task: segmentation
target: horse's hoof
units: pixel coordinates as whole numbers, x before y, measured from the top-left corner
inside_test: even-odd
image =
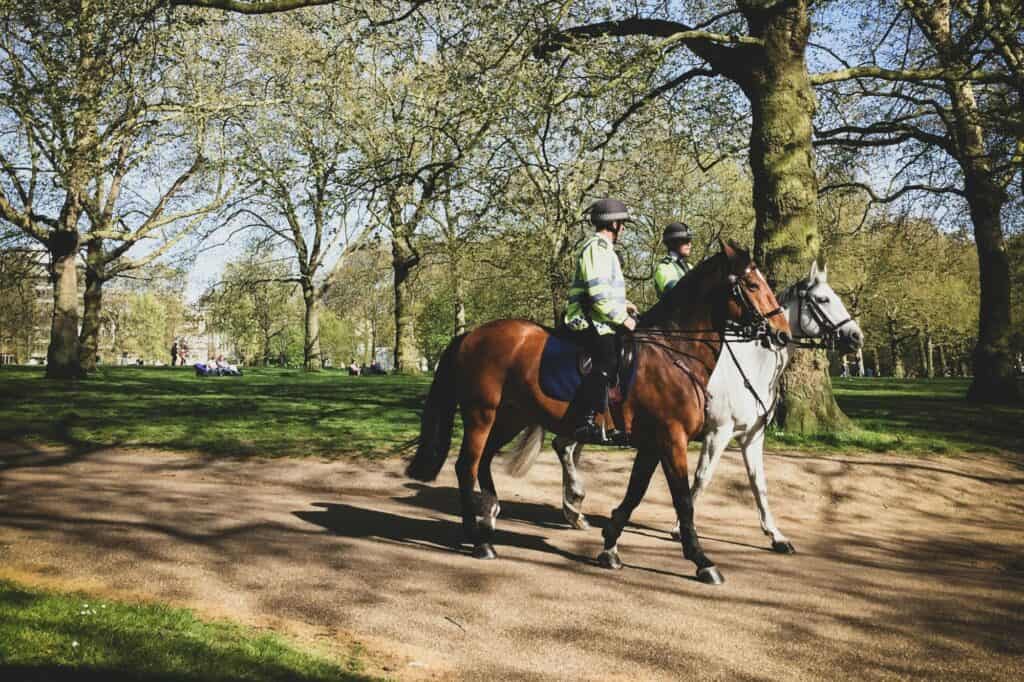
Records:
[[[678,527],[669,532],[672,540],[677,541],[681,541],[681,534]]]
[[[473,558],[485,560],[492,560],[497,558],[497,555],[493,547],[490,543],[481,543],[473,547],[472,556]]]
[[[782,554],[795,554],[796,551],[792,543],[788,541],[772,541],[772,551]]]
[[[699,582],[712,585],[720,585],[724,583],[724,578],[718,570],[716,566],[709,566],[697,570],[696,577]]]
[[[587,520],[582,514],[578,516],[567,520],[569,524],[573,529],[580,530],[590,530],[591,526]]]
[[[619,570],[623,568],[623,563],[616,550],[605,550],[600,553],[597,559],[599,565],[603,568],[614,570]]]

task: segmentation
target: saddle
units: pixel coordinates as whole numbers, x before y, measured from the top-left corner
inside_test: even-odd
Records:
[[[584,379],[592,370],[592,358],[583,346],[576,342],[573,333],[565,330],[558,330],[551,333],[542,352],[540,371],[540,386],[545,395],[554,399],[565,401],[572,401]],[[617,367],[611,378],[609,390],[609,399],[612,404],[622,403],[628,396],[628,392],[636,377],[636,344],[631,337],[616,333],[617,359]]]

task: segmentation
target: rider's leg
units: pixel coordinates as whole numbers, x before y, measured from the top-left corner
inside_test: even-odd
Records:
[[[595,330],[591,330],[588,343],[592,361],[592,369],[589,375],[585,377],[583,386],[586,409],[581,414],[582,419],[578,424],[575,432],[576,440],[580,442],[599,442],[603,440],[603,431],[596,425],[595,417],[607,410],[607,394],[611,376],[615,366],[616,343],[614,334],[598,334]]]

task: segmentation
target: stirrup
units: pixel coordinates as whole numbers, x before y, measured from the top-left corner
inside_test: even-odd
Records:
[[[607,432],[603,426],[598,425],[591,419],[576,429],[573,438],[579,443],[608,446],[626,447],[630,445],[628,433],[615,429]]]

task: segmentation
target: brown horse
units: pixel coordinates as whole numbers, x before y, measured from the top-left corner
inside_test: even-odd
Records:
[[[722,244],[722,251],[699,265],[642,317],[632,337],[637,343],[637,376],[627,398],[615,411],[614,420],[638,448],[625,498],[604,530],[605,548],[598,561],[607,568],[622,568],[616,545],[625,524],[643,496],[658,462],[663,466],[680,523],[683,554],[697,565],[697,578],[708,583],[722,583],[721,575],[702,551],[693,522],[693,508],[687,476],[687,445],[691,436],[699,432],[703,424],[706,386],[719,354],[727,321],[745,324],[756,323],[785,341],[791,332],[772,291],[747,252],[732,244]],[[448,455],[456,407],[461,407],[464,435],[456,467],[460,491],[463,532],[473,546],[472,556],[486,560],[496,557],[491,541],[500,508],[490,466],[495,453],[527,425],[541,424],[547,431],[567,435],[572,434],[576,416],[569,403],[549,398],[539,386],[541,355],[551,331],[525,320],[496,320],[454,339],[442,355],[424,407],[418,450],[405,473],[424,482],[436,478]],[[479,477],[481,492],[481,522],[477,524],[473,490]]]

